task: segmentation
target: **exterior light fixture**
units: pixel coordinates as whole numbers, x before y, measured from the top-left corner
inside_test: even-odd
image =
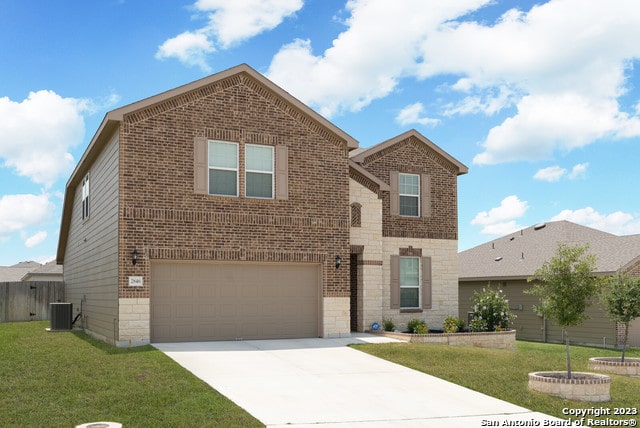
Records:
[[[336,255],[335,260],[335,267],[336,269],[340,268],[342,261],[341,257],[338,255]]]
[[[134,249],[131,253],[131,260],[133,265],[135,266],[137,262],[138,257],[138,253],[136,249]]]

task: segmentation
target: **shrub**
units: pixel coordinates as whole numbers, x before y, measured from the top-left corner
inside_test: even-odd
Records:
[[[392,319],[393,318],[383,318],[382,324],[383,326],[384,331],[394,331],[395,325]]]
[[[473,298],[473,311],[472,320],[469,327],[471,331],[499,331],[509,329],[510,324],[516,316],[510,311],[508,301],[502,290],[493,290],[489,284],[486,288],[483,288],[482,292],[476,291]]]
[[[461,331],[464,327],[464,321],[456,317],[452,316],[448,316],[443,323],[443,329],[444,333],[455,333]]]
[[[488,331],[488,324],[486,320],[479,317],[477,318],[473,318],[470,322],[469,327],[469,331],[474,332],[483,332]]]
[[[410,333],[419,334],[427,334],[428,332],[428,328],[427,324],[423,321],[418,319],[410,319],[407,324],[407,328]]]

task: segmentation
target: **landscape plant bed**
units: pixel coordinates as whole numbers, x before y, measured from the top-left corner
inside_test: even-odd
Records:
[[[625,358],[624,362],[621,361],[621,357],[595,357],[589,359],[589,369],[594,371],[605,372],[619,375],[640,377],[640,358]]]
[[[474,332],[440,333],[416,334],[406,332],[371,331],[372,333],[412,343],[423,343],[442,344],[458,346],[473,346],[483,348],[488,348],[501,349],[513,351],[515,349],[516,337],[516,330],[508,330],[510,331],[490,332]]]
[[[611,380],[608,376],[599,374],[582,372],[573,372],[570,379],[566,371],[552,371],[550,372],[537,372],[529,373],[529,381],[528,386],[532,390],[553,396],[579,401],[598,402],[603,402],[610,401],[610,390]]]

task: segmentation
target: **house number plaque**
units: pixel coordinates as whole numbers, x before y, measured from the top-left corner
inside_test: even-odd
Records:
[[[143,287],[143,277],[141,276],[130,276],[129,279],[129,286],[132,287]]]

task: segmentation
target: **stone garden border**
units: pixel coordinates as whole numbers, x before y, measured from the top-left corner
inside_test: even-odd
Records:
[[[630,358],[626,357],[624,363],[621,361],[621,357],[595,357],[589,359],[588,366],[590,370],[615,374],[620,375],[636,377],[640,377],[640,358]]]
[[[529,373],[529,380],[528,385],[529,389],[549,395],[573,400],[593,402],[601,402],[610,401],[610,390],[611,380],[609,376],[598,374],[582,372],[572,372],[572,379],[566,379],[567,371],[552,371],[550,372],[535,372]]]
[[[514,351],[516,342],[516,330],[508,330],[510,331],[492,332],[475,332],[441,333],[417,334],[398,332],[374,331],[368,332],[375,334],[408,342],[415,343],[428,343],[464,346],[472,346],[484,348],[504,349],[505,350]]]

